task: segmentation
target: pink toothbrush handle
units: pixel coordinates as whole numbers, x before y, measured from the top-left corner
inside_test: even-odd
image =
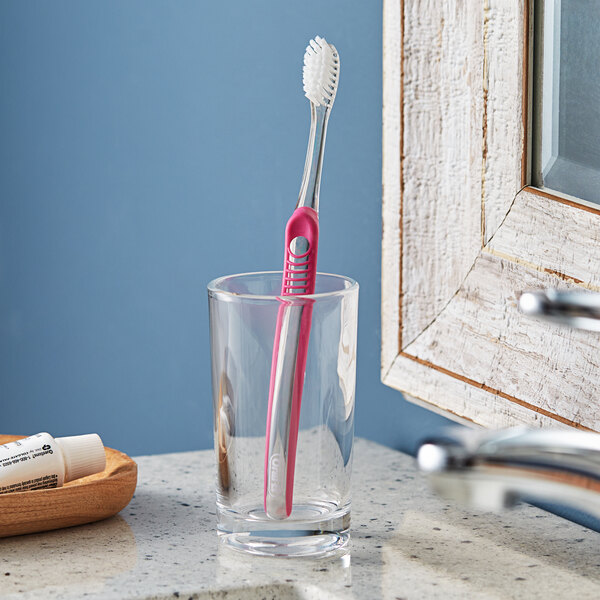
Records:
[[[293,488],[299,420],[312,318],[313,300],[305,298],[292,298],[296,295],[314,293],[318,244],[318,215],[312,208],[302,207],[295,210],[286,227],[286,244],[283,280],[273,350],[267,419],[264,486],[264,503],[266,515],[275,519],[285,519],[291,514],[293,501]]]
[[[281,294],[285,296],[297,294],[313,294],[315,288],[319,230],[318,215],[314,208],[302,207],[295,210],[287,223],[285,235],[285,252],[284,269]],[[301,244],[304,239],[307,244],[305,252],[294,254],[291,249],[293,243]]]

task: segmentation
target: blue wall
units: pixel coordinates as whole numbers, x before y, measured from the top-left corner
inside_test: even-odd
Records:
[[[33,2],[13,0],[0,3],[0,401],[3,433],[30,433],[45,429],[59,436],[98,430],[107,444],[133,454],[205,448],[212,445],[210,378],[205,284],[217,275],[252,270],[277,269],[281,267],[283,228],[297,198],[308,134],[309,108],[301,87],[301,58],[308,39],[319,33],[336,45],[341,56],[341,81],[329,129],[321,198],[320,270],[348,274],[361,282],[356,433],[410,451],[418,438],[445,420],[409,404],[379,382],[381,189],[381,6],[379,2],[317,1],[292,2],[78,1]]]

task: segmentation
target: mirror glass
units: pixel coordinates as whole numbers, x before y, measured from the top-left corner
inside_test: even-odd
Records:
[[[600,2],[596,0],[536,0],[534,8],[533,95],[533,133],[532,178],[535,186],[571,196],[575,199],[600,204],[600,69]]]

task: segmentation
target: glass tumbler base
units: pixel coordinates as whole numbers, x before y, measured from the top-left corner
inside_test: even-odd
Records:
[[[324,557],[342,554],[349,542],[350,511],[326,514],[320,513],[319,518],[315,518],[315,506],[295,506],[290,519],[279,521],[267,519],[261,507],[247,512],[244,516],[229,510],[219,510],[219,522],[218,531],[220,543],[232,549],[255,555],[278,557]],[[313,515],[313,519],[302,518],[309,514]],[[256,517],[262,512],[262,518]]]
[[[277,531],[278,537],[273,537],[266,532],[228,533],[219,533],[220,542],[232,549],[255,555],[277,557],[326,557],[338,554],[347,546],[350,538],[349,533],[323,533],[308,535],[300,535],[296,530],[293,537],[284,537]]]

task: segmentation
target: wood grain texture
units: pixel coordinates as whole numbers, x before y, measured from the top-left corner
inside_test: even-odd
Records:
[[[524,24],[524,0],[485,0],[483,32],[484,40],[483,81],[484,115],[484,140],[482,154],[483,221],[484,225],[483,239],[486,244],[500,226],[521,186],[522,174],[522,160],[525,149],[525,135],[522,116],[524,105],[523,74]]]
[[[478,254],[481,244],[481,165],[483,106],[482,85],[483,38],[481,3],[422,1],[404,3],[403,121],[401,131],[404,152],[402,176],[402,266],[402,304],[402,347],[410,344],[424,328],[432,322],[459,287]],[[401,76],[397,65],[395,69],[384,73],[386,80]],[[393,180],[395,174],[385,171],[384,185]],[[386,52],[393,42],[386,36]],[[386,162],[386,170],[395,166]]]
[[[527,18],[528,0],[479,0],[476,4],[453,1],[443,3],[405,2],[403,50],[394,46],[395,29],[385,29],[384,52],[394,59],[385,62],[386,102],[394,107],[393,93],[398,93],[401,161],[384,161],[384,182],[401,180],[387,195],[384,213],[384,269],[400,267],[400,275],[383,273],[382,381],[451,416],[493,428],[517,424],[572,426],[600,431],[597,401],[600,392],[598,338],[595,333],[573,330],[522,316],[516,308],[516,293],[522,290],[549,287],[600,289],[600,234],[598,210],[582,207],[527,188],[522,190],[525,159]],[[398,0],[386,0],[387,12],[400,12]],[[389,131],[384,153],[393,145],[391,138],[398,128]],[[399,54],[404,56],[403,69],[393,65]],[[400,298],[398,314],[389,306]],[[390,197],[399,187],[401,199]],[[402,77],[401,85],[387,80]],[[398,327],[403,341],[398,348]]]
[[[600,291],[600,215],[577,207],[564,204],[534,193],[526,189],[518,194],[513,205],[502,226],[490,241],[488,248],[498,255],[514,261],[518,261],[546,271],[562,275],[575,283],[585,283],[585,287]],[[546,233],[542,244],[540,238],[540,232]]]
[[[0,538],[11,536],[56,529],[93,522],[113,516],[125,507],[132,498],[137,482],[137,465],[130,457],[116,450],[106,448],[107,465],[103,472],[66,483],[62,488],[9,493],[0,495]],[[0,435],[0,445],[24,437],[19,436]]]
[[[449,411],[449,417],[462,416],[487,427],[501,427],[525,423],[537,426],[560,426],[567,424],[600,431],[600,417],[597,408],[600,385],[597,375],[599,366],[598,339],[595,333],[568,329],[526,317],[517,310],[515,293],[520,290],[552,286],[566,288],[578,287],[553,275],[483,252],[459,291],[430,327],[397,358],[387,372],[385,382],[395,388],[404,390],[437,407]]]
[[[382,367],[391,365],[399,351],[398,336],[400,317],[400,252],[401,176],[401,154],[402,150],[400,129],[402,96],[401,79],[402,6],[400,2],[385,2],[383,17],[384,38],[388,41],[383,59],[383,70],[395,76],[384,77],[383,92],[382,170],[384,174],[382,190],[383,223],[382,232],[382,285],[384,289],[396,290],[395,294],[391,293],[382,298],[382,312],[381,316],[382,330],[389,334],[382,337],[381,361]]]
[[[600,359],[597,336],[589,332],[569,329],[541,322],[521,314],[516,307],[516,294],[519,290],[554,286],[573,287],[551,275],[497,257],[484,252],[477,260],[475,265],[458,293],[430,327],[423,331],[417,340],[406,349],[406,353],[482,385],[502,392],[559,418],[600,431],[600,417],[595,400],[600,396],[600,380],[595,376],[598,372]],[[468,410],[460,414],[473,418]]]
[[[478,425],[491,428],[521,425],[567,427],[567,426],[547,416],[518,405],[500,396],[473,385],[463,380],[416,361],[405,354],[400,354],[395,360],[387,375],[385,383],[397,389],[412,390],[404,396],[409,400],[463,424]],[[468,414],[469,418],[464,417]]]

